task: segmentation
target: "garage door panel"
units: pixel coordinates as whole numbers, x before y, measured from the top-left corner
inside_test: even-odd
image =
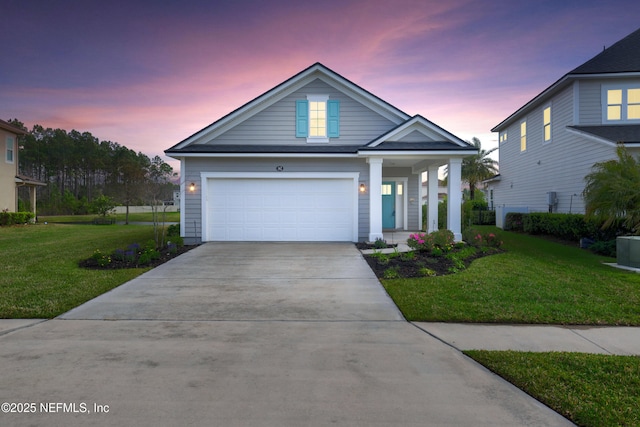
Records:
[[[208,239],[216,241],[349,241],[353,240],[355,224],[354,182],[353,178],[335,179],[243,179],[209,178],[208,183],[208,196],[206,208]]]

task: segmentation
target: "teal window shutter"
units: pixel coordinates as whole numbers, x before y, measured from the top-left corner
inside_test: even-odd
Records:
[[[308,100],[296,100],[296,137],[308,137],[309,121],[309,117]]]
[[[327,133],[328,137],[333,138],[339,137],[340,129],[340,104],[339,100],[327,100]]]

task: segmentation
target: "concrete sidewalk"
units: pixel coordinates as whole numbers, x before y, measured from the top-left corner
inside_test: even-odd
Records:
[[[554,351],[617,355],[640,355],[640,327],[610,327],[549,325],[469,324],[432,322],[411,322],[417,327],[427,334],[459,351],[470,350],[509,350],[531,352],[549,352]],[[0,336],[49,321],[46,319],[0,319]]]
[[[601,327],[579,326],[538,325],[461,324],[444,323],[413,322],[413,324],[425,332],[458,350],[509,350],[535,352],[548,352],[552,351],[577,352],[617,355],[640,355],[640,327]]]

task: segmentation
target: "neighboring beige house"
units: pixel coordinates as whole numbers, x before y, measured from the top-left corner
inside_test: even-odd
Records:
[[[616,158],[616,143],[623,143],[636,156],[640,151],[640,28],[568,73],[493,128],[492,132],[499,132],[500,174],[485,182],[490,204],[496,208],[499,227],[507,212],[536,212],[585,213],[582,195],[585,185],[585,176],[590,173],[595,163]]]
[[[14,212],[18,211],[18,187],[23,186],[28,187],[29,191],[32,212],[36,214],[36,187],[46,185],[45,183],[25,176],[18,173],[18,136],[26,134],[23,130],[14,126],[7,122],[0,120],[0,149],[2,153],[2,158],[0,161],[0,211]]]

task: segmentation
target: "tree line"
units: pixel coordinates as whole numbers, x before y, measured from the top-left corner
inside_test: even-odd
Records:
[[[126,206],[143,205],[157,206],[164,200],[171,200],[175,186],[170,180],[174,176],[173,169],[158,156],[151,158],[141,152],[136,152],[116,142],[100,140],[88,132],[70,131],[48,128],[36,124],[30,131],[17,118],[8,122],[28,133],[18,138],[19,152],[19,173],[46,183],[47,185],[37,187],[37,214],[44,215],[84,214],[90,213],[92,202],[100,197],[110,197],[118,204]],[[20,210],[30,210],[28,195],[19,192]]]

